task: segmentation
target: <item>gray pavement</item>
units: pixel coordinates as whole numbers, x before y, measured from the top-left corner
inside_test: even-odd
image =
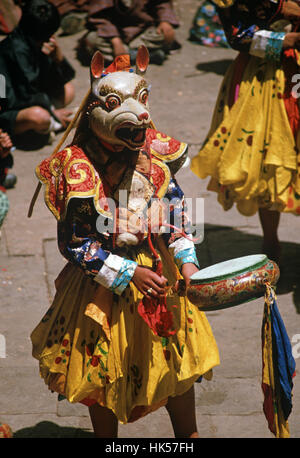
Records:
[[[58,402],[55,394],[50,393],[39,376],[37,363],[31,356],[31,345],[29,335],[49,306],[53,293],[53,282],[64,263],[56,247],[56,226],[54,218],[46,208],[40,193],[32,218],[27,219],[27,210],[37,182],[34,176],[34,167],[53,151],[55,144],[32,151],[16,150],[14,170],[18,177],[17,187],[8,192],[11,208],[3,227],[0,243],[0,340],[6,343],[5,354],[0,353],[0,419],[12,427],[15,437],[93,437],[92,428],[87,409],[83,406],[68,404],[66,400]],[[262,409],[261,372],[261,326],[263,311],[263,299],[258,299],[242,306],[207,314],[220,349],[221,363],[214,371],[213,381],[196,384],[197,419],[200,436],[204,438],[271,438]],[[191,43],[187,39],[192,20],[199,3],[191,0],[174,3],[181,21],[178,37],[183,46],[181,50],[172,55],[162,67],[150,66],[146,77],[152,85],[150,104],[152,117],[158,129],[190,144],[190,156],[195,155],[208,130],[219,86],[227,66],[236,54],[232,50],[207,48]],[[207,180],[200,180],[187,168],[178,173],[178,180],[188,197],[204,197],[205,233],[204,242],[197,246],[201,267],[236,257],[260,252],[262,240],[261,230],[257,216],[245,219],[234,209],[225,213],[217,203],[216,196],[206,190]],[[300,341],[300,260],[300,243],[299,220],[296,216],[282,215],[279,235],[282,241],[284,270],[277,291],[279,308],[293,346]],[[172,426],[164,408],[137,422],[129,425],[120,425],[120,438],[173,438]],[[89,70],[77,61],[75,47],[80,34],[70,37],[60,37],[59,41],[77,72],[75,83],[77,91],[74,107],[79,105],[88,88]],[[295,379],[293,409],[289,420],[292,438],[300,438],[300,391],[297,375]],[[295,356],[300,357],[299,349]]]

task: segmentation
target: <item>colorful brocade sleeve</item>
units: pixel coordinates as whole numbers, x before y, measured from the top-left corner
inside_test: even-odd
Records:
[[[282,2],[279,0],[260,2],[253,0],[237,0],[232,7],[224,9],[219,8],[218,11],[228,42],[232,48],[241,52],[245,52],[258,57],[273,60],[280,60],[282,51],[283,41],[285,36],[285,32],[275,32],[270,29],[270,23],[274,21],[280,12]]]
[[[171,228],[166,227],[166,231],[163,235],[164,240],[177,266],[180,270],[183,264],[188,263],[192,263],[199,267],[194,244],[191,238],[191,227],[186,210],[186,205],[183,192],[174,178],[173,178],[170,183],[166,197],[169,202],[168,214],[170,223]],[[184,237],[181,232],[185,233],[188,237]]]
[[[96,221],[98,216],[90,199],[76,199],[71,199],[65,221],[58,224],[58,242],[60,251],[65,258],[74,264],[82,268],[85,273],[99,283],[117,294],[121,294],[131,280],[136,268],[137,263],[131,260],[124,258],[112,253],[111,238],[97,232]]]

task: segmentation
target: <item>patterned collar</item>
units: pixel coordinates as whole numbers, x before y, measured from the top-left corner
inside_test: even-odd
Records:
[[[148,129],[145,146],[135,158],[135,162],[128,166],[120,167],[120,161],[112,161],[105,165],[105,176],[93,163],[83,150],[76,145],[72,145],[44,160],[36,169],[36,174],[41,183],[45,184],[45,191],[44,196],[46,205],[59,221],[65,218],[69,201],[73,198],[93,198],[96,211],[109,219],[111,215],[107,199],[112,197],[115,201],[119,201],[119,190],[126,190],[129,196],[129,209],[130,207],[130,196],[134,196],[132,202],[136,202],[135,196],[138,191],[143,193],[144,202],[148,203],[151,197],[163,198],[167,191],[172,175],[168,163],[172,169],[178,160],[181,164],[187,153],[187,145],[163,134],[153,129]],[[137,212],[143,209],[132,209]]]

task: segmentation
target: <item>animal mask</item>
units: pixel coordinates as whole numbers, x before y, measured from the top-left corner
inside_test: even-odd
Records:
[[[147,49],[142,45],[138,51],[136,62],[136,74],[130,67],[130,61],[128,55],[117,56],[113,64],[104,71],[104,60],[102,55],[98,50],[94,55],[90,66],[92,102],[88,106],[87,113],[89,116],[89,126],[99,140],[109,145],[117,151],[126,147],[132,150],[139,150],[145,141],[146,129],[150,126],[151,120],[148,104],[149,87],[142,75],[146,72],[147,67],[149,63],[149,55]]]

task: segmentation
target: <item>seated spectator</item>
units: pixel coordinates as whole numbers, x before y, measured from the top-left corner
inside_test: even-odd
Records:
[[[126,53],[129,53],[134,63],[138,48],[142,43],[148,48],[150,55],[150,63],[162,64],[170,50],[176,49],[180,46],[175,39],[175,30],[179,25],[171,1],[147,0],[91,0],[90,8],[86,26],[90,31],[85,35],[81,41],[81,46],[91,58],[94,53],[98,48],[102,53],[108,63],[112,61],[115,56]]]
[[[57,8],[61,18],[61,22],[60,26],[64,35],[71,35],[79,32],[84,30],[90,2],[90,0],[47,0],[51,3]]]
[[[2,110],[0,114],[0,121],[2,128],[13,137],[28,131],[33,131],[47,135],[65,129],[70,120],[71,111],[64,108],[74,99],[74,88],[71,81],[75,74],[74,70],[63,54],[53,34],[58,30],[60,21],[57,9],[46,0],[28,0],[23,7],[21,19],[18,26],[0,43],[0,64],[1,74],[5,77],[6,87],[5,97],[2,101]]]
[[[10,138],[8,134],[4,132],[0,128],[0,229],[2,225],[7,213],[9,209],[9,201],[6,192],[7,187],[12,187],[11,185],[7,186],[7,180],[8,172],[7,174],[8,169],[12,167],[13,163],[13,158],[11,154],[11,149],[13,145]],[[15,184],[16,180],[15,174],[10,176],[15,178],[13,185]]]

